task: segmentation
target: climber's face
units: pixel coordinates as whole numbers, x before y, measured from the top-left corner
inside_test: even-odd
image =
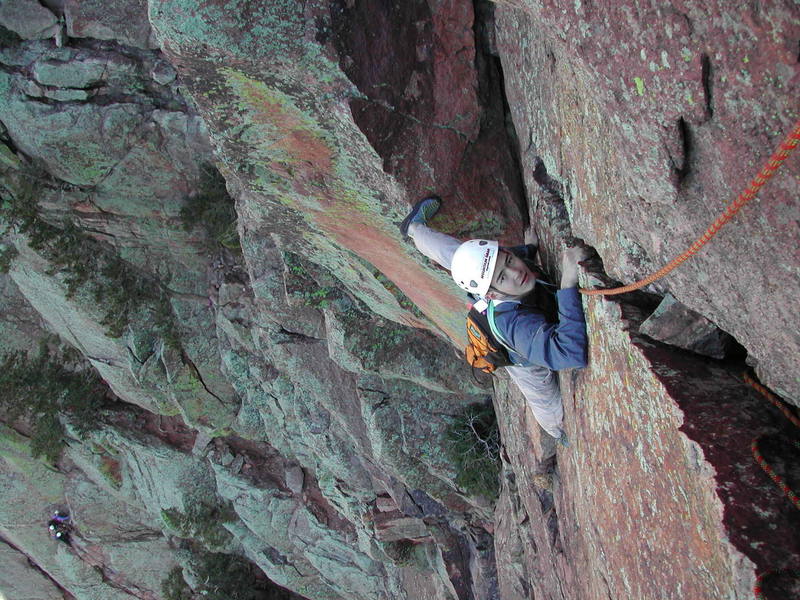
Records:
[[[490,299],[519,299],[532,291],[536,280],[535,275],[522,260],[504,249],[500,249],[492,279],[491,287],[485,296]]]

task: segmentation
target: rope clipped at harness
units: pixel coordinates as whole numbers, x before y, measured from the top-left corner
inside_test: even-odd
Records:
[[[579,289],[581,293],[587,295],[615,295],[637,290],[663,277],[694,255],[727,223],[733,218],[743,206],[753,199],[758,191],[774,174],[800,142],[800,120],[798,120],[792,131],[773,154],[762,169],[752,180],[746,189],[729,205],[721,216],[683,253],[659,270],[639,281],[622,287],[607,289]]]

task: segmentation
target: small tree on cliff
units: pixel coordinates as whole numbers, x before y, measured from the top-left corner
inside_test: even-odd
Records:
[[[0,236],[13,232],[25,236],[30,247],[46,258],[51,264],[48,275],[59,275],[66,286],[66,297],[73,298],[81,289],[89,293],[97,304],[103,307],[105,314],[101,322],[110,337],[121,337],[133,320],[144,322],[171,347],[180,352],[181,348],[177,322],[173,313],[168,290],[158,279],[123,259],[109,245],[94,239],[68,218],[55,218],[43,215],[40,210],[38,197],[44,189],[57,187],[58,183],[53,177],[28,165],[22,169],[18,189],[13,193],[0,193]],[[8,272],[19,251],[11,244],[0,244],[0,272]]]
[[[457,472],[456,484],[468,493],[474,495],[480,495],[492,500],[498,498],[499,486],[498,479],[501,465],[499,453],[500,445],[500,436],[495,412],[490,404],[471,404],[448,427],[446,437],[449,458],[455,463]]]
[[[205,165],[202,169],[197,193],[186,198],[180,212],[180,216],[184,227],[187,232],[197,227],[203,228],[212,251],[218,246],[240,252],[241,246],[236,225],[237,217],[233,200],[228,193],[224,177],[220,173],[213,165]]]
[[[79,435],[84,435],[98,424],[98,409],[102,406],[107,389],[95,372],[83,364],[78,353],[71,349],[53,350],[43,341],[37,354],[32,355],[19,351],[4,354],[0,359],[0,405],[4,413],[4,420],[10,424],[23,418],[29,425],[31,433],[31,452],[34,457],[43,456],[52,463],[56,461],[64,445],[65,431],[59,416],[67,415]]]

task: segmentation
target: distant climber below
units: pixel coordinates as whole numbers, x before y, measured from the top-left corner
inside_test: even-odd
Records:
[[[71,525],[69,515],[58,510],[53,513],[52,517],[48,523],[48,530],[52,539],[64,542],[68,545],[71,545]]]
[[[581,368],[587,365],[587,339],[585,319],[578,290],[578,262],[588,258],[589,249],[581,247],[571,247],[563,254],[560,290],[542,280],[540,273],[533,263],[539,245],[533,244],[507,248],[499,246],[497,241],[474,239],[462,243],[454,238],[430,228],[428,222],[438,210],[442,201],[437,195],[422,199],[415,205],[400,226],[401,233],[412,240],[420,252],[449,271],[456,283],[478,302],[476,307],[489,309],[502,342],[508,349],[512,365],[507,367],[507,372],[521,391],[541,427],[564,446],[568,445],[563,428],[563,406],[556,371],[572,368]]]

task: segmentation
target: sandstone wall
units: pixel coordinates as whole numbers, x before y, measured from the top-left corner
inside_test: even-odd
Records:
[[[176,565],[191,579],[197,561],[169,512],[208,501],[233,511],[205,548],[246,558],[266,578],[306,598],[386,599],[747,597],[757,572],[798,563],[793,511],[747,455],[754,433],[790,435],[777,414],[734,379],[745,351],[716,362],[641,336],[639,326],[665,290],[736,337],[769,385],[796,400],[797,317],[791,309],[797,291],[797,162],[792,160],[751,206],[697,258],[641,296],[586,302],[591,341],[589,369],[562,376],[570,448],[555,449],[502,375],[493,390],[503,441],[502,493],[496,506],[457,487],[443,432],[464,406],[487,398],[454,350],[462,345],[464,301],[447,274],[421,258],[396,230],[411,202],[432,191],[446,198],[434,226],[457,237],[486,236],[517,244],[534,229],[551,270],[573,235],[598,249],[582,276],[587,285],[635,279],[683,249],[756,169],[795,117],[798,21],[788,1],[731,10],[721,5],[686,2],[665,5],[527,2],[280,2],[157,0],[116,3],[7,1],[0,9],[0,179],[4,195],[25,196],[32,182],[43,218],[52,223],[73,222],[149,281],[157,281],[167,304],[141,306],[120,337],[109,335],[102,304],[87,290],[68,295],[65,274],[16,234],[3,239],[18,250],[0,295],[4,346],[26,348],[50,330],[81,351],[119,400],[86,440],[70,429],[68,448],[55,468],[29,458],[25,427],[3,430],[0,531],[10,562],[40,567],[24,575],[45,594],[70,598],[159,598],[160,583]],[[201,193],[203,164],[218,167],[235,202],[239,248],[213,246],[200,228],[185,231],[180,214],[187,197]],[[79,528],[74,549],[49,541],[42,524],[55,506],[69,507]],[[153,324],[166,308],[177,329],[177,344]]]

